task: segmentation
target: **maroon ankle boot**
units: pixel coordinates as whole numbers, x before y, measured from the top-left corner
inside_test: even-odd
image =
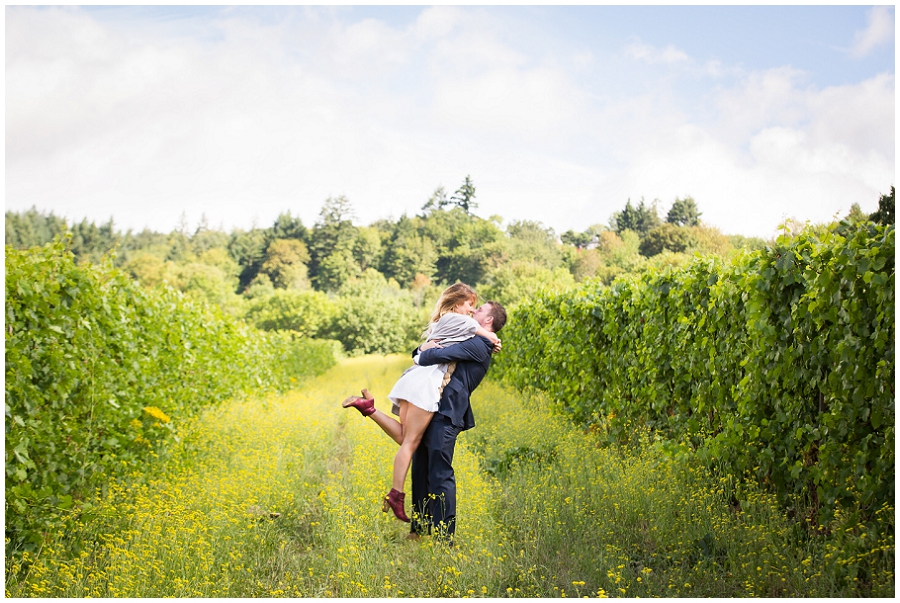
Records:
[[[342,406],[343,408],[353,407],[360,411],[360,412],[365,418],[375,412],[374,399],[370,398],[363,398],[356,396],[350,396],[343,401]]]
[[[408,522],[411,520],[405,515],[404,506],[405,493],[397,491],[396,489],[392,488],[388,495],[384,496],[383,508],[383,512],[387,512],[389,507],[394,513],[396,518],[404,522]]]

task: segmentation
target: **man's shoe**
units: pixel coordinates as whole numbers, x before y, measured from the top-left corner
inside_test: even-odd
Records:
[[[421,538],[419,534],[415,532],[411,532],[405,536],[407,540],[415,541],[419,540]]]
[[[342,402],[342,408],[355,407],[365,418],[375,412],[374,399],[370,398],[363,398],[356,396],[350,396]],[[367,392],[367,389],[362,391]]]

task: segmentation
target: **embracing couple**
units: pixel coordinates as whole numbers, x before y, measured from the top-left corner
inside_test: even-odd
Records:
[[[343,407],[353,407],[372,420],[401,447],[394,460],[393,487],[383,502],[383,511],[392,510],[397,518],[411,524],[410,537],[435,530],[438,536],[451,543],[455,532],[456,504],[456,485],[452,463],[456,440],[460,432],[475,426],[469,397],[483,379],[491,363],[491,354],[500,350],[501,344],[497,334],[506,323],[506,312],[498,302],[488,301],[476,309],[477,295],[469,285],[458,283],[449,287],[441,294],[424,335],[425,342],[413,352],[414,366],[405,371],[388,396],[393,404],[392,412],[400,417],[399,421],[375,408],[373,397],[367,389],[362,390],[362,397],[350,396],[343,403]],[[405,514],[403,486],[411,464],[412,478],[412,520]]]

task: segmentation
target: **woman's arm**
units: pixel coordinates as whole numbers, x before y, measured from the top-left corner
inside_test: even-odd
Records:
[[[478,329],[476,331],[476,335],[480,335],[490,340],[493,345],[493,352],[495,353],[499,352],[502,347],[501,341],[497,335],[491,331],[490,331],[479,325]]]
[[[444,345],[461,341],[474,337],[480,325],[471,317],[450,312],[446,314],[434,323],[428,338],[430,340],[436,340]]]

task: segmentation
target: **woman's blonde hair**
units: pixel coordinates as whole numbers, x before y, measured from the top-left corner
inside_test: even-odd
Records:
[[[457,283],[450,286],[443,291],[437,303],[430,319],[431,324],[438,321],[442,317],[452,311],[459,305],[468,300],[472,300],[474,304],[477,300],[477,293],[469,286],[463,283]]]

